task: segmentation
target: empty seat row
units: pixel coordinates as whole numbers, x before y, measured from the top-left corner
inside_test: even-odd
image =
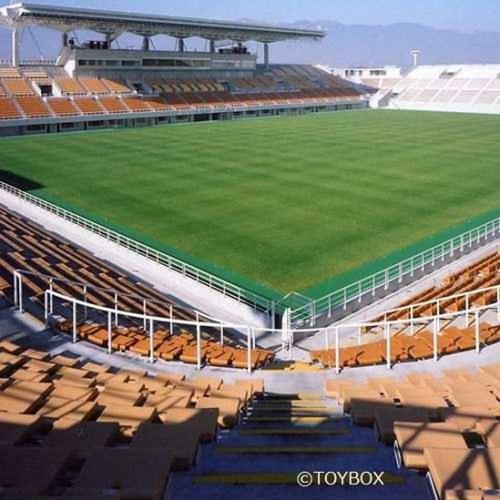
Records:
[[[163,498],[170,472],[189,469],[197,461],[199,448],[217,437],[218,427],[229,427],[237,424],[248,403],[264,391],[263,381],[254,379],[237,380],[232,384],[225,384],[221,378],[199,377],[188,381],[182,374],[166,373],[151,376],[146,371],[114,368],[68,354],[52,356],[46,351],[30,347],[26,336],[26,345],[4,339],[0,341],[0,368],[1,372],[0,401],[0,484],[3,496],[25,498],[39,495],[69,497],[77,495],[83,498],[114,494],[126,498]]]
[[[87,301],[98,306],[113,308],[117,307],[124,312],[145,313],[161,317],[190,321],[196,321],[196,312],[179,307],[149,285],[130,278],[125,274],[101,261],[86,251],[61,240],[55,235],[19,216],[0,208],[0,248],[2,252],[0,259],[0,293],[6,301],[13,302],[14,295],[12,274],[15,270],[26,271],[22,279],[24,306],[30,308],[32,313],[41,317],[44,310],[44,292],[51,286],[54,291],[68,297],[80,298],[85,291]],[[225,335],[223,347],[219,345],[220,331],[202,327],[201,362],[215,365],[248,368],[248,354],[246,349],[240,347],[237,339]],[[172,332],[159,330],[155,336],[155,357],[167,360],[178,360],[188,363],[196,363],[198,358],[193,326],[190,332],[179,327],[174,323]],[[115,329],[111,347],[116,350],[129,350],[135,354],[146,356],[150,355],[148,335],[143,331],[143,322],[123,319],[121,326]],[[81,337],[103,347],[108,343],[106,320],[97,313],[79,325],[79,333]],[[58,301],[55,312],[61,319],[61,331],[73,331],[71,307]],[[249,364],[255,369],[273,360],[273,352],[253,348]]]
[[[481,498],[489,490],[497,490],[500,486],[500,364],[481,366],[474,371],[466,368],[445,370],[441,376],[426,372],[413,372],[400,379],[393,377],[369,378],[363,383],[358,383],[351,379],[329,380],[325,382],[325,396],[338,400],[355,425],[373,427],[376,438],[383,444],[394,447],[394,456],[397,466],[427,472],[428,481],[437,498],[445,499],[466,498]]]

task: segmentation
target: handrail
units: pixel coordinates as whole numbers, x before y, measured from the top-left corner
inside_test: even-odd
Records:
[[[361,332],[363,328],[383,326],[385,337],[387,341],[387,367],[391,369],[391,330],[393,326],[399,326],[399,333],[409,327],[413,336],[415,325],[433,323],[433,357],[436,362],[438,354],[437,345],[437,340],[441,327],[441,321],[446,319],[451,320],[464,316],[468,325],[471,314],[475,319],[475,331],[476,353],[480,351],[479,325],[480,313],[495,308],[500,327],[500,301],[482,306],[476,306],[463,311],[442,313],[438,310],[436,314],[415,318],[406,318],[373,322],[346,323],[324,328],[310,328],[286,330],[286,326],[281,329],[249,326],[245,324],[184,320],[141,313],[135,313],[98,305],[59,293],[49,288],[44,291],[44,316],[47,326],[53,311],[53,299],[57,298],[63,301],[73,304],[73,342],[77,342],[77,306],[82,307],[87,317],[87,310],[91,309],[108,314],[108,353],[112,352],[111,338],[113,322],[118,326],[118,317],[124,317],[142,319],[145,332],[149,324],[150,348],[150,361],[154,362],[153,340],[154,336],[154,323],[168,323],[170,327],[169,331],[173,333],[173,325],[192,326],[196,328],[197,342],[197,368],[201,369],[201,327],[220,329],[220,344],[224,343],[224,330],[228,329],[246,332],[248,355],[248,371],[251,372],[251,351],[256,345],[256,331],[282,334],[283,348],[288,350],[289,360],[291,356],[295,335],[301,333],[323,334],[325,338],[325,350],[330,350],[330,333],[334,330],[335,337],[336,373],[340,373],[339,356],[340,331],[358,329],[358,344],[362,345],[361,338]],[[23,313],[23,289],[22,276],[14,272],[14,304]]]
[[[85,290],[94,290],[113,294],[119,298],[123,297],[137,299],[148,304],[155,304],[172,307],[174,311],[177,309],[184,311],[191,314],[205,317],[214,321],[219,321],[218,319],[211,316],[196,309],[185,307],[170,301],[167,298],[163,301],[141,295],[123,292],[112,287],[99,287],[88,282],[84,281],[75,281],[64,278],[65,279],[41,273],[36,273],[20,269],[18,269],[14,272],[21,275],[38,277],[46,280],[50,282],[55,282],[78,286],[83,288]],[[82,294],[86,294],[84,290]]]
[[[4,182],[0,181],[0,188],[26,202],[43,209],[67,221],[77,225],[120,246],[136,253],[150,260],[212,289],[224,295],[247,305],[258,311],[271,311],[273,301],[269,299],[223,279],[161,251],[157,250],[95,222],[19,189]]]
[[[470,304],[470,296],[486,293],[493,291],[495,291],[497,295],[497,301],[500,302],[500,285],[493,285],[493,286],[466,291],[451,295],[428,300],[426,301],[409,304],[405,306],[402,306],[384,311],[385,312],[376,316],[379,317],[383,316],[387,317],[397,312],[406,310],[410,312],[413,310],[426,306],[431,306],[436,305],[438,311],[442,302],[454,301],[461,298],[465,298],[465,305]],[[467,308],[461,310],[464,312]]]
[[[466,246],[471,247],[474,242],[479,243],[482,238],[487,239],[490,235],[500,232],[500,216],[487,222],[404,260],[376,273],[315,300],[308,304],[293,310],[291,316],[293,325],[301,325],[307,322],[313,323],[320,317],[325,315],[332,316],[333,310],[341,307],[345,310],[350,302],[357,301],[361,302],[363,296],[370,294],[375,295],[376,290],[383,287],[387,290],[394,281],[401,283],[406,276],[413,277],[416,271],[430,264],[434,266],[440,258],[443,262],[446,256],[453,257],[455,252],[462,254]]]

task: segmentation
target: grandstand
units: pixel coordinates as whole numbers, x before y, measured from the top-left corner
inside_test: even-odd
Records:
[[[391,98],[389,106],[396,109],[414,109],[498,114],[500,110],[500,65],[453,65],[419,66],[411,71],[391,88]]]
[[[0,498],[123,498],[146,499],[279,498],[494,499],[500,492],[500,215],[498,208],[500,65],[417,66],[405,73],[392,66],[333,69],[317,65],[272,63],[270,49],[275,42],[322,40],[324,30],[20,3],[0,8],[0,25],[12,30],[12,59],[0,63],[0,133],[1,137],[0,192]],[[61,51],[56,61],[31,61],[20,58],[21,31],[36,26],[61,32]],[[115,43],[122,32],[139,35],[142,47],[124,50]],[[153,40],[158,34],[176,39],[176,51],[155,50]],[[207,42],[205,51],[189,51],[187,39],[198,36]],[[249,41],[263,44],[263,65],[248,48]],[[99,40],[71,38],[75,30],[99,33]],[[127,128],[135,130],[86,132],[99,128]],[[160,128],[158,124],[213,122]]]
[[[0,8],[0,24],[12,29],[12,60],[0,65],[0,136],[80,130],[89,128],[151,126],[185,121],[224,120],[239,117],[366,108],[367,100],[346,81],[312,67],[296,65],[273,67],[270,62],[270,44],[288,40],[319,40],[325,35],[324,31],[155,16],[132,16],[126,13],[86,10],[83,18],[81,10],[24,4]],[[53,62],[24,61],[19,58],[19,35],[25,27],[37,26],[58,30],[61,23],[65,28],[60,56]],[[145,31],[142,50],[122,50],[112,46],[115,37],[126,32],[136,33]],[[106,40],[75,43],[68,33],[78,29],[95,29],[105,22]],[[151,37],[162,34],[178,39],[178,51],[158,51],[151,49]],[[193,36],[203,37],[211,43],[209,52],[188,52],[184,40]],[[263,43],[265,52],[264,65],[257,65],[257,56],[250,53],[243,44],[251,40]],[[234,41],[233,49],[216,49],[215,42],[222,38]]]

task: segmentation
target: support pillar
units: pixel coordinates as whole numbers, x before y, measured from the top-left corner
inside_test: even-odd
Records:
[[[21,31],[18,29],[13,29],[12,34],[12,66],[14,67],[18,67],[19,65],[19,55],[20,41],[20,37]]]
[[[178,52],[179,52],[183,53],[185,50],[185,43],[183,38],[180,38],[178,39],[179,43],[178,48]]]
[[[209,43],[210,49],[210,53],[215,53],[215,40],[210,40]]]
[[[143,39],[142,46],[142,50],[145,51],[149,51],[150,49],[150,39],[148,36],[144,36]]]
[[[266,42],[264,44],[264,65],[266,70],[269,69],[269,44],[270,43]]]
[[[62,44],[63,48],[67,48],[68,46],[69,41],[69,37],[67,32],[63,32],[65,33],[62,33]]]

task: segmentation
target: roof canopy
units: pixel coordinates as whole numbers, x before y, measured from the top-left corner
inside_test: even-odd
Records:
[[[290,40],[319,40],[327,34],[323,30],[299,29],[260,24],[176,17],[139,14],[124,12],[73,8],[25,3],[20,3],[0,8],[0,24],[14,28],[21,28],[27,26],[40,26],[64,32],[76,30],[90,30],[111,35],[116,37],[123,33],[132,33],[144,36],[152,36],[161,34],[179,38],[200,37],[206,39],[221,40],[271,42]]]

